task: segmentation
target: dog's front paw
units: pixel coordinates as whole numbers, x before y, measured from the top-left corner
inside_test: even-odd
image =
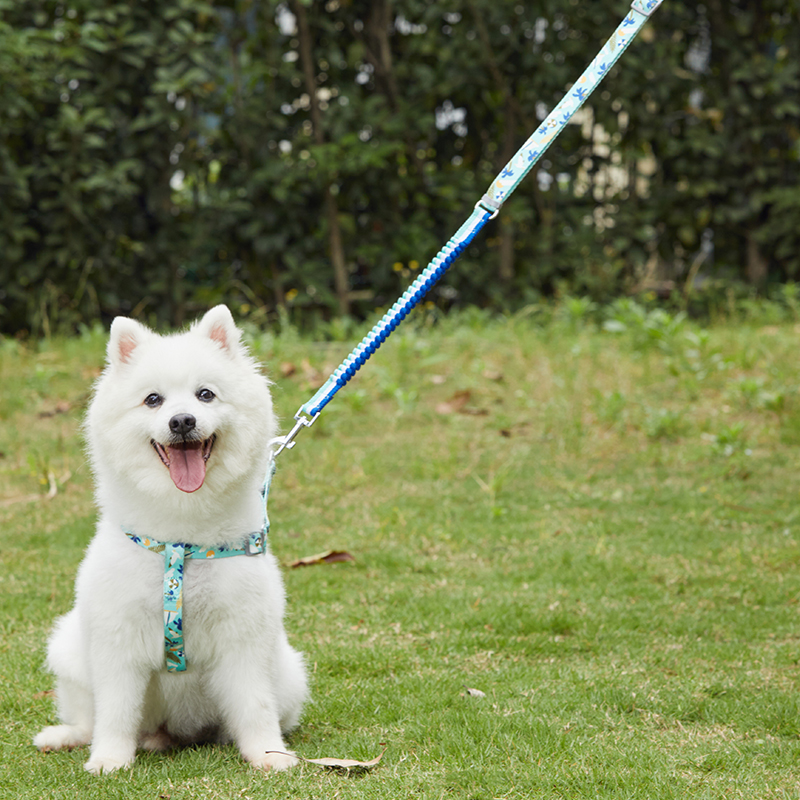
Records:
[[[300,760],[291,752],[268,751],[257,758],[250,760],[251,765],[259,769],[266,771],[280,771],[288,769],[298,764]]]
[[[98,775],[107,774],[122,769],[128,769],[132,764],[134,759],[116,756],[112,754],[93,754],[89,760],[85,763],[84,768],[86,771],[94,775]]]

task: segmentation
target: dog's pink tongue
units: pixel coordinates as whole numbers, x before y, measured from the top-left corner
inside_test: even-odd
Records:
[[[193,442],[179,447],[169,446],[169,468],[170,476],[177,488],[188,493],[195,492],[202,486],[205,477],[206,463],[203,457],[202,446],[199,441],[195,447]]]

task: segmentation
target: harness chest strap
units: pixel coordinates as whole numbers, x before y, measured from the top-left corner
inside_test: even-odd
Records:
[[[155,553],[164,554],[163,603],[165,660],[167,672],[184,672],[187,668],[183,631],[183,574],[186,559],[216,559],[237,556],[259,555],[266,552],[266,537],[268,529],[248,534],[245,547],[240,548],[220,547],[208,548],[186,543],[169,543],[138,536],[133,532],[123,528],[123,532],[136,544]]]
[[[263,530],[247,534],[244,548],[223,547],[208,548],[186,543],[169,543],[135,535],[134,531],[122,527],[123,531],[132,542],[146,549],[164,556],[163,604],[165,661],[167,672],[184,672],[187,668],[183,631],[183,573],[186,559],[215,559],[236,556],[252,556],[265,553],[270,525],[267,510],[268,495],[275,470],[274,459],[271,454],[261,492],[263,511]]]

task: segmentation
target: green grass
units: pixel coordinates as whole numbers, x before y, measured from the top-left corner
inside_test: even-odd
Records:
[[[327,549],[347,549],[356,562],[286,570],[291,640],[308,655],[314,698],[290,743],[302,756],[371,758],[387,745],[384,761],[367,776],[345,778],[310,765],[266,778],[246,768],[233,747],[207,747],[140,757],[129,772],[98,779],[83,773],[86,750],[41,755],[29,741],[54,715],[50,677],[41,670],[48,627],[71,604],[74,575],[93,526],[91,482],[78,430],[92,379],[102,363],[104,340],[99,334],[36,346],[0,341],[0,626],[0,796],[11,798],[592,798],[797,798],[800,793],[800,505],[800,367],[795,327],[722,324],[703,331],[676,317],[636,314],[623,306],[604,331],[570,312],[541,325],[528,315],[494,322],[476,312],[429,328],[423,318],[406,324],[281,459],[271,498],[272,548],[284,563]],[[286,421],[349,349],[347,344],[313,344],[289,334],[257,338],[255,346],[275,381],[276,406]],[[465,687],[483,690],[484,698],[468,696]]]

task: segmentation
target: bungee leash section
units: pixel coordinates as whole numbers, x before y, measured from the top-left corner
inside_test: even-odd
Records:
[[[337,392],[348,382],[443,275],[489,220],[497,216],[502,205],[528,173],[631,43],[651,15],[664,0],[634,0],[631,10],[582,75],[495,179],[479,201],[468,219],[389,310],[332,374],[312,398],[302,405],[295,415],[295,425],[286,435],[273,440],[272,461],[284,450],[294,446],[296,436],[303,428],[310,427]]]

